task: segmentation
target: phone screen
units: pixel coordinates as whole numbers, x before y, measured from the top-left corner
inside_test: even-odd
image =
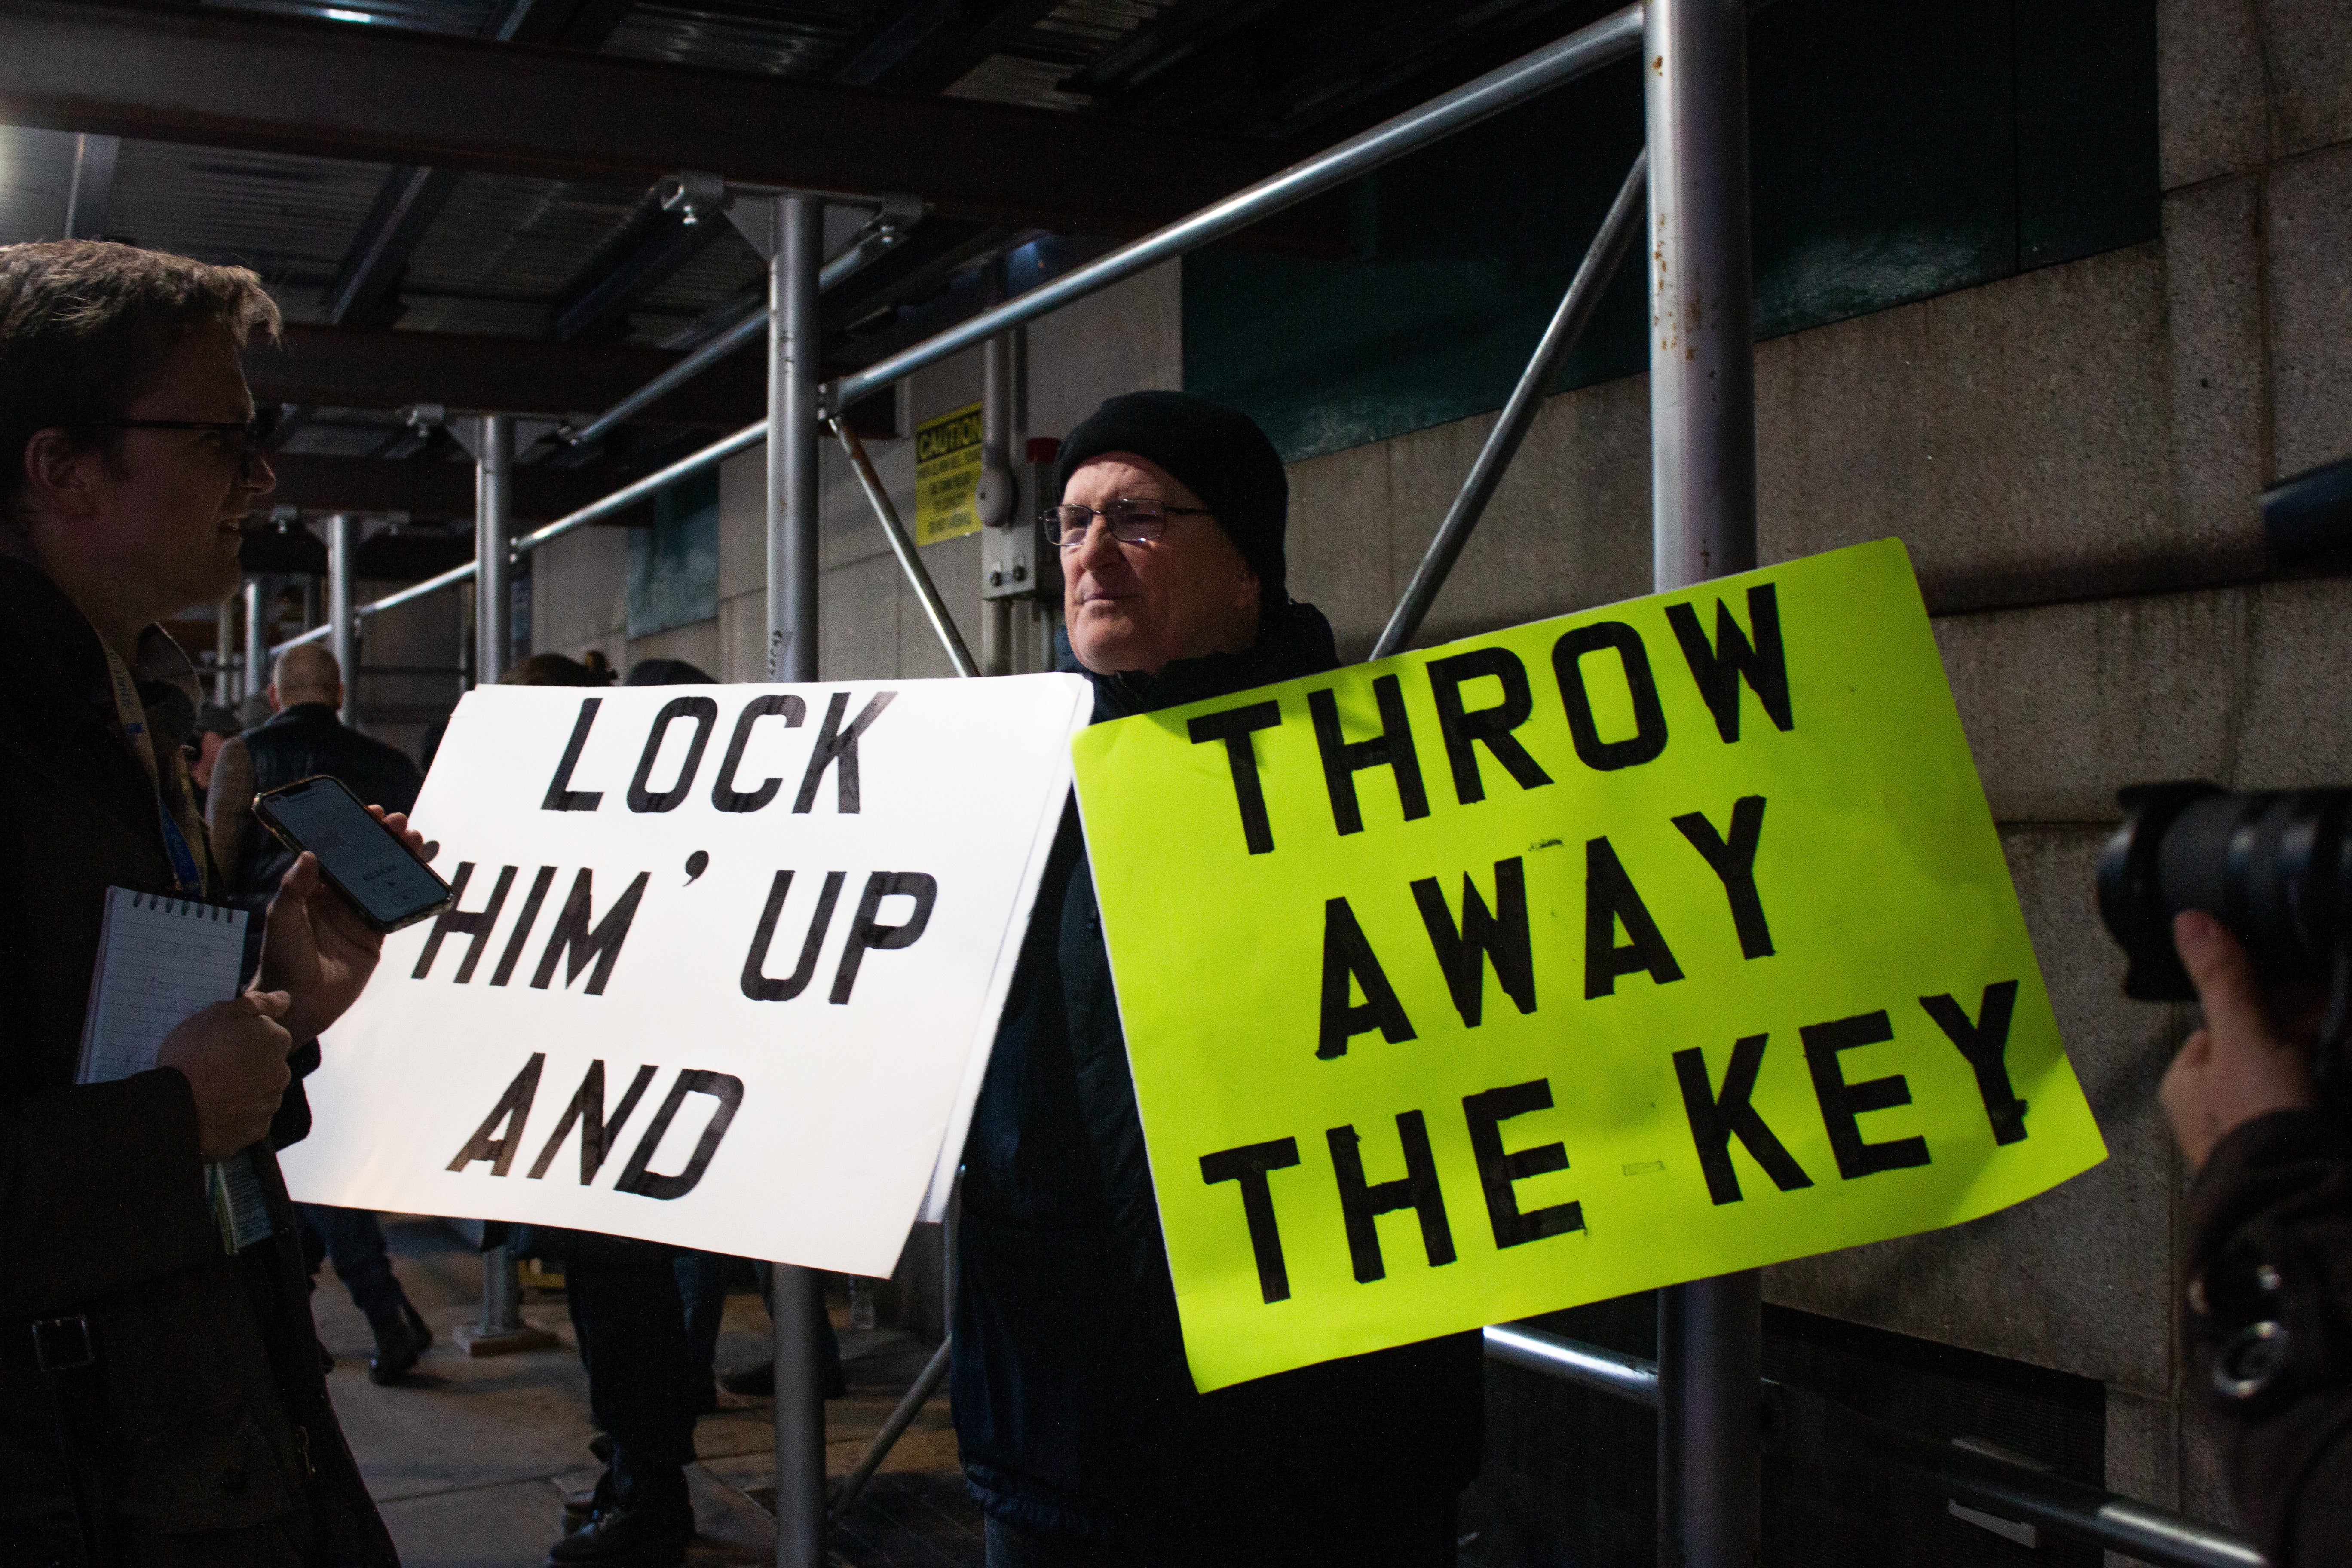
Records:
[[[449,896],[446,884],[369,814],[346,787],[331,779],[320,778],[299,784],[266,796],[268,813],[299,847],[313,852],[331,879],[376,923],[389,928],[438,905]]]

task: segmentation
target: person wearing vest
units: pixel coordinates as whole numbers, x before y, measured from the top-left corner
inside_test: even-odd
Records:
[[[214,852],[230,890],[230,901],[257,912],[266,906],[295,857],[253,817],[254,796],[318,773],[343,782],[361,801],[405,814],[413,807],[422,776],[404,752],[344,724],[339,715],[343,695],[341,673],[331,651],[306,643],[278,654],[264,695],[273,717],[221,745],[214,764],[207,827]],[[379,1220],[367,1211],[304,1204],[296,1205],[305,1258],[312,1277],[328,1258],[370,1325],[377,1346],[367,1373],[379,1384],[393,1384],[414,1368],[433,1339],[430,1328],[409,1301],[394,1271]]]
[[[79,1084],[78,1063],[107,889],[215,901],[224,890],[194,809],[183,752],[195,717],[194,672],[157,619],[236,589],[241,530],[273,484],[238,360],[247,336],[275,337],[278,314],[255,274],[111,243],[70,241],[0,247],[0,644],[10,679],[0,684],[0,1562],[110,1568],[209,1568],[215,1564],[396,1568],[397,1553],[367,1493],[326,1393],[292,1211],[274,1152],[307,1133],[310,1112],[287,1056],[340,1017],[372,974],[382,943],[300,857],[268,909],[256,987],[197,1011],[163,1037],[156,1068],[108,1083]],[[247,1163],[263,1196],[269,1234],[233,1249],[206,1199],[205,1166],[232,1157]],[[422,849],[399,816],[385,822]]]

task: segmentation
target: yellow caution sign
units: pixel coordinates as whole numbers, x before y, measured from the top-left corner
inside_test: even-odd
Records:
[[[1654,1287],[1947,1226],[2021,1202],[2099,1163],[2105,1150],[2063,1046],[1906,555],[1890,540],[1087,731],[1074,743],[1081,805],[1192,1373],[1203,1391],[1300,1365]]]
[[[919,547],[977,531],[982,526],[974,496],[984,467],[982,405],[973,404],[919,424],[916,432],[916,482],[915,536]]]

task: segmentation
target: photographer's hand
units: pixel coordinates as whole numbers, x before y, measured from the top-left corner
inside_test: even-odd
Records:
[[[2305,1049],[2283,1030],[2242,945],[2210,914],[2192,910],[2176,917],[2173,934],[2182,963],[2199,992],[2206,1024],[2189,1037],[2164,1078],[2159,1093],[2179,1143],[2192,1168],[2201,1168],[2214,1146],[2237,1127],[2272,1111],[2312,1106],[2316,1100]]]

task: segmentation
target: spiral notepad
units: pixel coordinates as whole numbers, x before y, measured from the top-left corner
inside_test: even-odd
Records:
[[[114,887],[107,889],[99,949],[85,1020],[78,1081],[85,1084],[112,1081],[153,1068],[163,1037],[195,1011],[237,995],[248,917],[246,910]],[[241,1153],[206,1169],[206,1182],[227,1249],[236,1252],[272,1233],[266,1204],[249,1155]]]

